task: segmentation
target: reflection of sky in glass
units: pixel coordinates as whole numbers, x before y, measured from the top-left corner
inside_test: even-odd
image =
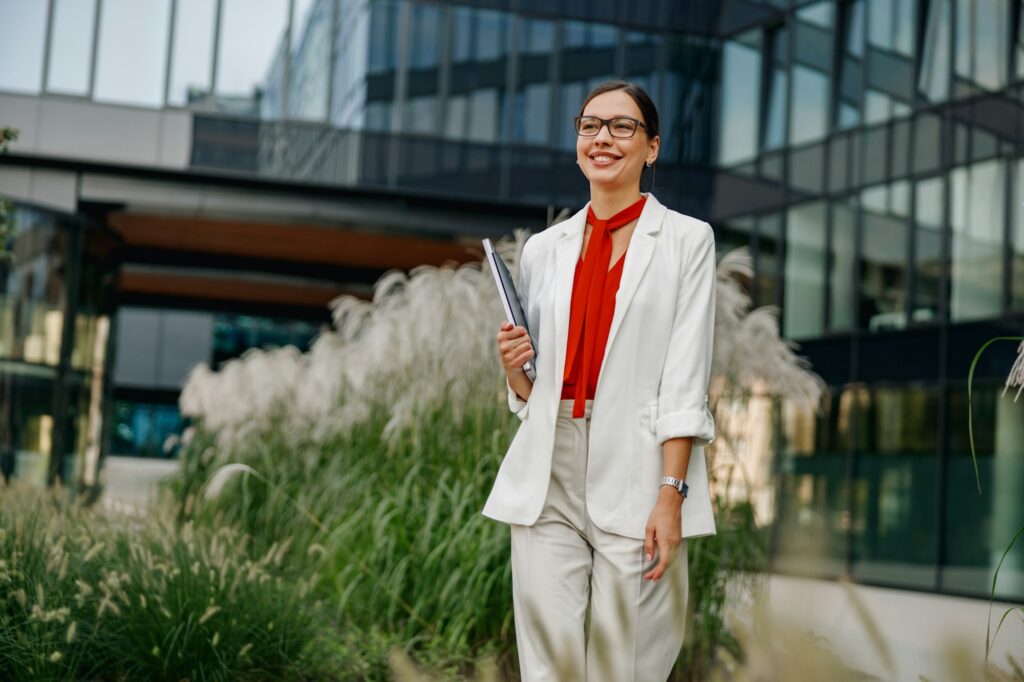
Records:
[[[87,94],[94,18],[94,0],[56,0],[51,53],[48,77],[48,87],[49,91],[81,95]]]
[[[756,152],[756,128],[757,118],[755,114],[760,90],[760,54],[758,50],[730,40],[723,49],[722,117],[720,127],[719,163],[726,164],[736,163],[752,158]]]
[[[96,68],[95,99],[160,107],[162,102],[169,14],[169,0],[103,0]]]
[[[257,3],[246,0],[223,0],[221,40],[219,48],[217,83],[218,93],[232,95],[252,95],[254,88],[260,85],[268,75],[271,59],[277,52],[286,27],[288,5],[287,0],[267,0]]]
[[[34,93],[39,91],[41,84],[47,3],[37,0],[0,0],[0,84],[0,88],[13,91]]]
[[[204,92],[209,89],[213,43],[215,0],[177,0],[174,34],[174,43],[168,100],[168,104],[181,105],[188,103],[188,92],[191,87]]]
[[[790,143],[795,144],[819,138],[825,135],[828,92],[828,81],[825,75],[819,71],[798,65],[793,68],[793,83],[791,112]]]

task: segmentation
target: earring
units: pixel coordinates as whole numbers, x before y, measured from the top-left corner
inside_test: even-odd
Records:
[[[651,168],[652,166],[652,162],[647,162],[646,165],[647,168]]]

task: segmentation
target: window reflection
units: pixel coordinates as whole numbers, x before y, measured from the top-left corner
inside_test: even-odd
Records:
[[[913,96],[914,80],[914,32],[917,0],[869,0],[867,7],[868,18],[867,85],[865,96],[865,122],[869,124],[909,114]]]
[[[1011,238],[1012,242],[1011,253],[1011,306],[1018,309],[1024,309],[1024,158],[1016,160],[1014,167],[1014,181],[1011,196],[1011,213],[1012,217]]]
[[[159,403],[129,400],[115,400],[112,413],[111,454],[121,456],[165,458],[173,455],[173,451],[164,448],[168,438],[181,433],[183,429],[183,420],[175,402]]]
[[[796,53],[794,57],[790,127],[789,134],[791,144],[797,144],[821,138],[826,134],[828,120],[829,80],[832,51],[833,4],[825,0],[797,10],[794,24]]]
[[[839,75],[838,100],[836,108],[836,124],[838,128],[846,128],[859,124],[861,120],[861,103],[862,83],[861,72],[864,53],[864,39],[865,7],[864,0],[854,0],[843,5],[842,49],[839,67],[840,71]]]
[[[368,44],[371,22],[371,12],[380,12],[380,5],[367,6],[359,0],[339,0],[335,28],[335,46],[334,79],[330,109],[332,122],[338,127],[356,129],[365,127],[368,91],[369,52],[373,48]]]
[[[739,164],[753,159],[757,151],[757,119],[750,113],[758,110],[760,93],[761,56],[760,31],[751,31],[725,43],[723,50],[721,110],[719,125],[718,164],[723,165]]]
[[[918,91],[931,102],[944,101],[948,96],[951,7],[950,0],[928,0],[921,67],[918,84]]]
[[[783,309],[784,337],[799,338],[820,335],[824,328],[824,307],[826,284],[826,238],[825,203],[820,201],[793,207],[788,212],[786,231],[785,298]]]
[[[817,576],[837,576],[844,573],[849,516],[848,464],[853,402],[853,393],[848,390],[830,389],[824,393],[819,411],[798,407],[784,400],[782,407],[782,440],[780,447],[778,502],[777,548],[773,558],[776,569],[792,573]]]
[[[54,9],[49,67],[47,77],[47,91],[76,95],[87,95],[89,91],[90,66],[92,61],[92,42],[95,17],[95,0],[55,0]]]
[[[782,222],[781,214],[772,213],[757,218],[757,237],[758,243],[755,255],[755,285],[754,298],[756,305],[778,305],[777,292],[778,287],[779,267],[778,250],[781,242]]]
[[[854,275],[856,248],[856,198],[852,197],[845,200],[838,200],[832,203],[831,252],[829,280],[830,301],[829,328],[834,331],[846,331],[853,328],[855,314]]]
[[[950,220],[952,228],[950,301],[950,318],[955,321],[990,317],[1000,313],[1003,266],[1003,248],[1005,168],[1004,162],[997,159],[954,169],[951,173],[951,211]]]
[[[942,252],[942,236],[944,221],[944,193],[943,178],[939,176],[918,181],[915,186],[916,198],[916,217],[914,233],[914,277],[912,311],[912,321],[917,322],[926,322],[937,318],[939,314],[939,304],[940,288],[943,271]]]
[[[167,95],[167,104],[182,106],[203,100],[209,94],[213,45],[215,0],[177,0],[175,7],[174,42],[172,49],[170,80]]]
[[[769,81],[767,85],[767,104],[764,110],[764,119],[762,123],[762,149],[777,149],[785,144],[788,74],[785,69],[788,46],[788,33],[786,27],[780,27],[767,34],[767,50],[771,55],[771,64],[769,70]]]
[[[95,99],[121,103],[158,107],[163,105],[165,65],[168,38],[169,0],[151,0],[145,3],[134,0],[104,0],[101,5],[100,26],[96,68]]]
[[[43,59],[48,3],[31,0],[2,0],[0,4],[0,15],[3,19],[0,23],[0,89],[4,90],[34,94],[38,93],[41,87]]]
[[[1024,401],[1014,401],[1012,395],[1002,395],[1002,385],[980,385],[975,381],[972,393],[973,429],[982,494],[977,493],[974,464],[971,457],[967,415],[968,407],[966,386],[949,391],[949,452],[945,490],[947,529],[946,552],[942,574],[942,588],[988,595],[996,564],[1019,528],[1024,509],[1020,492],[1024,487]],[[1019,540],[1003,563],[996,588],[996,596],[1019,598],[1024,592],[1024,547]]]
[[[853,572],[856,577],[895,584],[929,587],[936,586],[936,473],[938,390],[931,387],[875,387],[865,393],[869,400],[858,412],[866,439],[857,454],[853,530],[855,549]]]
[[[59,364],[62,328],[67,295],[67,283],[65,278],[70,252],[67,233],[50,214],[23,207],[17,207],[14,216],[15,232],[11,245],[13,262],[0,261],[0,356],[25,362],[55,366]]]
[[[257,3],[240,0],[222,0],[219,52],[217,62],[216,86],[218,95],[224,98],[238,98],[259,101],[261,89],[265,89],[269,97],[277,101],[281,99],[284,53],[287,48],[286,32],[288,0],[267,0]],[[264,112],[280,114],[280,109],[261,107]]]
[[[908,210],[907,182],[898,182],[862,190],[860,197],[863,214],[862,221],[861,256],[859,267],[861,283],[859,311],[859,327],[871,331],[903,328],[906,324],[906,285],[908,258]]]
[[[295,3],[292,21],[292,48],[290,85],[288,103],[289,117],[307,120],[322,120],[327,116],[329,67],[331,44],[331,17],[333,9],[333,0],[307,0]]]
[[[956,5],[957,16],[954,65],[954,94],[958,97],[965,96],[982,89],[994,90],[1005,86],[1007,81],[1006,58],[1008,47],[1008,27],[1010,18],[1009,0],[990,0],[986,1],[960,0]]]

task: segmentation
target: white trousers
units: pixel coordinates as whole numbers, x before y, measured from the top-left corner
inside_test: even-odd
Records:
[[[657,550],[651,563],[643,558],[643,541],[605,532],[595,526],[586,510],[585,489],[591,402],[587,401],[585,417],[572,419],[572,400],[560,401],[550,483],[542,513],[534,526],[511,525],[511,540],[514,614],[522,682],[666,682],[683,642],[688,585],[686,539],[682,541],[679,554],[657,584],[641,577],[659,561]]]

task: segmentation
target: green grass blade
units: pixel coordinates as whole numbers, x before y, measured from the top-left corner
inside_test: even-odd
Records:
[[[975,354],[971,363],[968,376],[968,416],[969,438],[972,460],[975,472],[978,491],[981,495],[980,475],[977,463],[973,432],[973,420],[972,397],[973,377],[977,363],[985,350],[992,344],[998,341],[1008,341],[1019,342],[1024,340],[1024,337],[996,337],[986,341]]]

